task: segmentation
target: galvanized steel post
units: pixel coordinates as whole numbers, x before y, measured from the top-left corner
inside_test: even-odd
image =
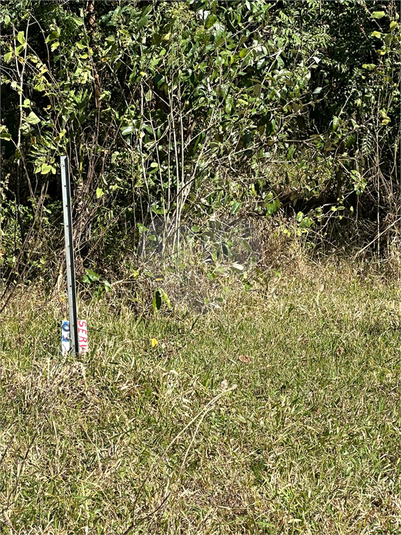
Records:
[[[63,208],[64,229],[67,273],[68,298],[69,306],[69,321],[72,353],[77,356],[79,352],[78,322],[76,290],[75,275],[73,238],[72,226],[71,203],[71,191],[70,182],[69,163],[68,156],[64,155],[60,157],[61,169]]]

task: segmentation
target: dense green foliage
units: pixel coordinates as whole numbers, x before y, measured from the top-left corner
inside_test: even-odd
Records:
[[[2,219],[5,275],[12,277],[28,268],[42,274],[56,267],[62,239],[59,168],[59,154],[69,154],[73,178],[74,214],[77,253],[86,266],[116,261],[116,252],[135,251],[147,235],[163,250],[169,244],[180,245],[182,224],[227,214],[271,216],[280,210],[296,217],[303,230],[343,226],[342,239],[355,239],[365,243],[377,237],[390,240],[398,216],[400,191],[397,164],[400,133],[399,62],[400,46],[399,19],[396,2],[341,0],[335,2],[314,0],[233,2],[197,0],[183,2],[129,1],[37,2],[30,0],[10,0],[1,4],[2,88]]]

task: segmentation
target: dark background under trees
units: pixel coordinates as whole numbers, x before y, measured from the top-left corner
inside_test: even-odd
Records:
[[[400,38],[399,3],[355,0],[241,1],[194,0],[182,2],[138,1],[55,1],[13,0],[1,2],[1,71],[2,275],[5,292],[15,280],[54,279],[62,262],[63,238],[59,162],[60,154],[69,155],[73,182],[75,244],[79,275],[88,267],[98,272],[113,267],[115,272],[127,254],[141,254],[146,235],[161,252],[170,247],[179,248],[184,227],[199,230],[210,217],[264,218],[293,217],[317,247],[348,247],[351,251],[369,244],[372,251],[385,255],[398,238],[400,196],[399,155],[400,129]]]

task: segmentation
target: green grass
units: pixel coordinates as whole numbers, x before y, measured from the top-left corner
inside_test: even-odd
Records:
[[[9,305],[2,322],[0,491],[1,533],[108,534],[114,533],[186,535],[227,534],[395,534],[401,532],[400,437],[400,314],[398,285],[373,276],[359,280],[346,271],[311,266],[303,273],[271,277],[267,287],[262,282],[243,293],[235,285],[225,293],[221,306],[200,316],[160,313],[156,319],[137,318],[124,306],[117,312],[103,301],[82,303],[80,316],[88,320],[91,351],[77,359],[60,355],[59,326],[65,314],[57,301],[41,299],[32,292],[19,295]],[[157,339],[159,344],[152,348],[151,339]]]

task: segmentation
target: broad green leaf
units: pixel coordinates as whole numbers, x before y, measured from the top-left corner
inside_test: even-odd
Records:
[[[385,12],[383,11],[376,11],[371,14],[371,17],[376,19],[380,19],[386,16]]]
[[[0,135],[0,139],[2,139],[8,141],[12,139],[12,138],[11,134],[6,132],[2,132]]]
[[[12,60],[13,54],[12,50],[11,52],[6,53],[4,56],[4,60],[7,64],[8,63]]]
[[[281,205],[279,200],[277,199],[276,199],[271,203],[266,203],[266,217],[268,217],[272,215],[277,212]]]
[[[19,31],[21,32],[18,32],[17,39],[20,44],[23,45],[26,43],[25,38],[24,32],[23,31]]]
[[[323,88],[321,87],[317,87],[313,92],[313,94],[320,94],[322,92]]]
[[[96,193],[97,198],[99,198],[103,196],[104,194],[104,190],[101,188],[97,188]]]
[[[300,227],[303,228],[308,228],[312,226],[313,224],[313,220],[311,218],[307,217],[304,217],[300,223]]]
[[[381,32],[375,31],[371,34],[372,37],[381,38],[382,36]]]
[[[81,18],[75,15],[74,15],[71,17],[77,26],[83,26],[84,24],[84,20]]]
[[[390,31],[393,31],[398,25],[396,21],[391,21],[389,28],[390,28]]]
[[[145,16],[141,18],[138,23],[137,28],[138,30],[142,28],[145,25],[149,19],[149,17],[147,16]]]
[[[83,282],[88,283],[95,282],[99,281],[100,277],[100,276],[91,270],[87,268],[86,270],[86,274],[83,278]]]
[[[134,129],[133,125],[130,125],[122,130],[121,134],[124,136],[128,135],[133,133]]]
[[[59,46],[60,43],[58,42],[53,42],[51,45],[51,51],[55,51]]]
[[[52,166],[45,163],[43,164],[42,165],[40,171],[41,174],[45,175],[51,172],[52,170]]]
[[[34,125],[39,123],[40,121],[39,117],[33,112],[32,112],[27,116],[26,120],[29,124]]]
[[[215,15],[211,14],[207,17],[205,24],[205,28],[208,29],[210,29],[213,25],[216,22],[217,18]]]

